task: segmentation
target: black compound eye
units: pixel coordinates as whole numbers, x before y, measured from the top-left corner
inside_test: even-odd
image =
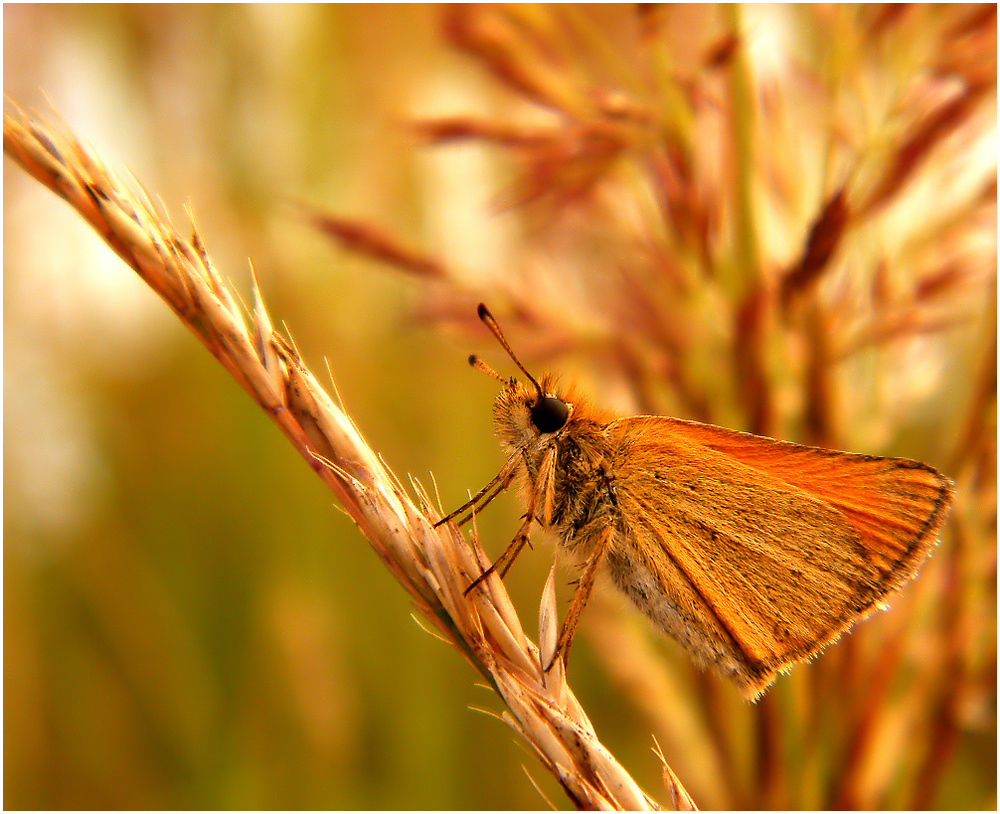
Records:
[[[561,429],[567,422],[569,415],[569,407],[565,401],[553,396],[543,396],[531,409],[531,418],[533,423],[541,433],[550,433]]]

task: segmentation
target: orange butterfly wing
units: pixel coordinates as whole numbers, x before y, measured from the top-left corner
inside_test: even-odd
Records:
[[[608,424],[616,451],[614,471],[622,528],[607,557],[612,577],[641,609],[703,662],[713,663],[753,697],[771,682],[779,670],[816,653],[911,577],[932,548],[951,499],[951,483],[929,466],[912,461],[833,452],[668,417],[633,417]]]

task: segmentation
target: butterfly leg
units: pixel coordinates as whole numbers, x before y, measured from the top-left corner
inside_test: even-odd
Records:
[[[556,454],[554,448],[548,451],[543,459],[534,482],[534,491],[528,502],[528,510],[523,518],[522,523],[509,546],[498,559],[465,590],[465,596],[496,571],[502,580],[526,544],[530,545],[529,534],[530,525],[538,517],[544,522],[551,511],[551,494]],[[511,466],[511,477],[513,474],[513,466]]]
[[[436,528],[456,518],[468,509],[472,509],[469,515],[459,521],[458,525],[463,525],[471,520],[476,511],[480,511],[502,492],[508,488],[513,479],[518,461],[517,457],[519,453],[515,451],[508,459],[497,475],[473,497],[460,507],[434,523],[432,527]],[[495,490],[489,495],[490,490]]]
[[[577,624],[588,601],[595,582],[598,569],[610,545],[613,535],[613,528],[611,518],[605,518],[603,528],[595,531],[596,541],[589,557],[584,564],[583,572],[577,584],[577,588],[564,621],[552,661],[544,668],[547,673],[562,653],[564,667],[568,662],[568,654]]]
[[[526,544],[530,543],[528,531],[531,523],[535,520],[533,513],[529,512],[525,516],[522,523],[509,546],[494,563],[470,584],[463,594],[467,595],[493,573],[497,572],[503,580],[515,560]]]

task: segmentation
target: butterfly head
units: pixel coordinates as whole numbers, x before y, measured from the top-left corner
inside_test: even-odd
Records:
[[[503,444],[513,448],[526,448],[532,445],[539,439],[557,433],[567,425],[573,413],[573,404],[556,392],[554,376],[545,375],[540,383],[529,373],[511,349],[493,316],[481,303],[478,312],[480,318],[494,335],[526,377],[528,384],[519,382],[513,377],[505,381],[477,356],[470,356],[469,363],[504,384],[496,400],[494,411],[497,434]]]
[[[570,423],[574,409],[573,403],[556,394],[554,376],[544,376],[540,385],[533,381],[530,385],[512,379],[505,383],[496,399],[494,407],[494,420],[497,437],[506,447],[526,449],[539,443],[546,444]]]

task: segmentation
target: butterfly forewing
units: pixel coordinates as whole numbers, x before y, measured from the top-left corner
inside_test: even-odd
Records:
[[[701,423],[662,417],[642,417],[624,420],[659,423],[668,433],[732,457],[758,471],[797,487],[839,510],[860,535],[866,554],[884,570],[889,590],[910,578],[934,545],[952,498],[951,482],[927,464],[900,458],[884,458],[826,450],[733,431]]]
[[[612,422],[608,428],[616,448],[615,481],[622,541],[608,552],[608,566],[616,582],[656,622],[702,660],[714,660],[716,667],[736,680],[747,694],[755,695],[772,680],[777,671],[812,654],[836,638],[887,593],[906,580],[927,555],[950,492],[948,482],[929,469],[909,461],[853,456],[850,478],[841,477],[844,455],[669,418],[637,417]]]

